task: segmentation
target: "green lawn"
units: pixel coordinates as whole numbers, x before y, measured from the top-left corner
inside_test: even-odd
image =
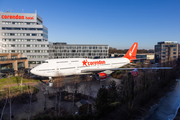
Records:
[[[8,78],[6,78],[0,79],[0,89],[2,89],[5,85],[12,84],[16,84],[21,82],[21,77],[17,76],[13,76],[15,77],[10,77],[8,81]],[[40,82],[40,80],[27,79],[23,79],[23,83],[34,82]]]
[[[21,86],[13,86],[10,88],[10,93],[13,94],[19,92],[21,92]],[[28,89],[33,89],[33,92],[39,92],[39,89],[38,89],[34,87],[29,88],[31,87],[29,86],[27,86],[23,85],[22,88],[22,92],[26,91],[26,93]],[[7,88],[5,89],[3,90],[5,91],[0,91],[0,97],[5,95],[8,91],[9,89]]]

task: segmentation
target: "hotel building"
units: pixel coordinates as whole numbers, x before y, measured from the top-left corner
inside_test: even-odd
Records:
[[[5,12],[1,12],[0,15],[0,53],[22,53],[22,57],[27,57],[29,62],[29,67],[33,67],[40,63],[44,60],[48,59],[48,55],[49,55],[48,51],[49,47],[48,36],[48,30],[43,24],[43,20],[40,16],[35,13],[15,13]],[[1,59],[8,59],[3,57],[4,58],[0,58]]]

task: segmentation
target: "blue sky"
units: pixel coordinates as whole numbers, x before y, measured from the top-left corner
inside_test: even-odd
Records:
[[[24,13],[34,13],[35,10],[37,10],[38,15],[43,18],[44,25],[48,28],[49,36],[49,41],[54,42],[66,42],[69,44],[107,44],[111,47],[114,47],[120,49],[128,49],[134,42],[138,42],[139,46],[139,49],[152,49],[157,42],[162,41],[176,41],[180,42],[180,0],[0,0],[0,10],[4,12],[12,10],[11,12],[20,13],[22,12],[22,8]]]

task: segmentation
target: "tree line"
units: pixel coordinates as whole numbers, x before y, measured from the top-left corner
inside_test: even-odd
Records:
[[[109,53],[128,53],[126,52],[130,49],[118,49],[111,47],[109,49]],[[154,50],[152,49],[146,50],[148,49],[139,49],[138,48],[137,53],[154,53]]]

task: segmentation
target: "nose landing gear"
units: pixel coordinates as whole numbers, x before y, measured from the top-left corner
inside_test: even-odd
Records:
[[[49,87],[52,87],[53,85],[53,81],[52,77],[49,77]]]

